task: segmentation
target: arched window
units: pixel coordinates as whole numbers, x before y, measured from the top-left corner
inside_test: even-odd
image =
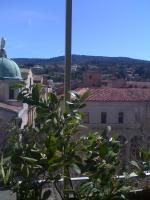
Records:
[[[92,79],[92,75],[90,75],[89,78],[90,81]]]
[[[126,141],[126,138],[124,136],[120,135],[118,138],[118,139],[120,142],[120,143],[124,145]]]
[[[14,89],[11,87],[9,87],[9,99],[14,99],[15,97]]]
[[[140,156],[139,158],[140,154],[139,153],[142,147],[143,140],[142,136],[135,136],[131,139],[130,143],[131,147],[130,145],[130,159],[133,160],[139,160]]]
[[[126,143],[127,141],[125,137],[121,135],[118,137],[118,142],[119,140],[121,145],[122,145],[119,157],[120,157],[120,168],[119,166],[120,170],[119,168],[119,173],[122,173],[123,172],[126,165]]]

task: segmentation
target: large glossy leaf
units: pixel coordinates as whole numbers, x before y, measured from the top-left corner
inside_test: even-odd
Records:
[[[34,163],[38,161],[37,159],[29,157],[20,156],[20,158],[21,158],[26,161],[30,163]]]
[[[71,166],[74,171],[79,174],[81,174],[81,170],[79,166],[75,163],[72,163]]]
[[[43,194],[42,200],[46,200],[49,199],[49,198],[51,194],[51,190],[45,190]]]

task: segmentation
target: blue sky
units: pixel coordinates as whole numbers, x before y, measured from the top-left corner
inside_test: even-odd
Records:
[[[72,52],[75,54],[109,56],[123,56],[150,60],[150,0],[73,0],[73,25],[72,48]],[[4,36],[7,40],[6,47],[8,57],[34,57],[47,58],[64,55],[65,21],[65,0],[21,0],[7,0],[3,1],[1,0],[0,25],[0,36]]]

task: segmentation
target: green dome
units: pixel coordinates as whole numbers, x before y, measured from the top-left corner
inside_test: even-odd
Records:
[[[18,66],[13,60],[3,57],[1,57],[0,60],[0,80],[6,80],[4,79],[11,80],[22,80],[22,79],[19,67]]]

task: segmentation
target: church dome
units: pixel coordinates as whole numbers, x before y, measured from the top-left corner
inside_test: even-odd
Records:
[[[18,66],[14,61],[5,57],[0,57],[0,80],[22,80],[22,79],[19,67]]]

